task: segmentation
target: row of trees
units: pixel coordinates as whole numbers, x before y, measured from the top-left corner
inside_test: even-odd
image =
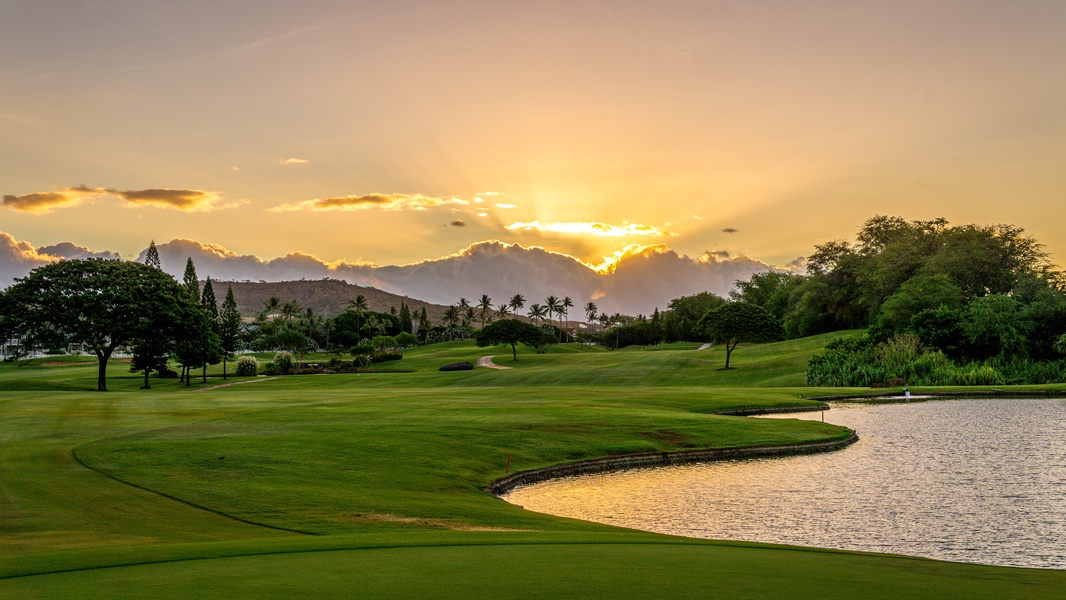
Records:
[[[37,268],[0,294],[0,328],[5,335],[20,334],[24,346],[52,348],[80,342],[98,358],[98,391],[106,391],[106,368],[111,357],[118,348],[132,349],[131,370],[144,372],[146,388],[149,372],[166,370],[168,361],[174,360],[182,367],[182,376],[188,384],[192,369],[226,361],[236,349],[241,320],[230,288],[220,311],[210,281],[200,290],[191,258],[187,264],[184,284],[180,284],[160,269],[158,255],[152,243],[145,264],[103,259],[64,260]]]

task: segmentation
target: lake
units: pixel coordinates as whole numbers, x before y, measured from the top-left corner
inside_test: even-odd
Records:
[[[565,478],[518,488],[503,497],[508,501],[534,511],[650,531],[699,538],[741,540],[910,555],[946,560],[1009,566],[1066,568],[1066,400],[1028,399],[937,400],[902,404],[833,403],[824,421],[856,429],[861,441],[841,451],[814,455],[663,467]],[[822,419],[822,413],[796,413],[772,417]]]

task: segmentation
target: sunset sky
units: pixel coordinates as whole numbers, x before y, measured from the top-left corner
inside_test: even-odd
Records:
[[[1060,266],[1066,258],[1066,5],[1062,0],[1014,2],[950,1],[491,2],[0,1],[0,232],[37,248],[65,241],[135,257],[149,242],[185,238],[268,260],[299,251],[327,261],[400,265],[451,255],[479,241],[498,240],[570,254],[594,266],[629,244],[663,244],[685,257],[720,251],[782,267],[826,240],[851,237],[864,220],[876,214],[1020,225],[1046,245]]]

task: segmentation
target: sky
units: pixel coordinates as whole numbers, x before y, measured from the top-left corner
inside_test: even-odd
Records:
[[[89,252],[136,258],[149,243],[192,242],[222,256],[252,257],[264,264],[294,256],[326,271],[450,264],[501,244],[573,257],[584,267],[606,276],[628,257],[671,256],[688,267],[711,264],[720,279],[723,263],[741,276],[759,268],[796,268],[818,243],[852,237],[864,220],[878,214],[964,223],[1019,225],[1044,244],[1060,265],[1066,252],[1066,4],[1059,1],[888,1],[508,2],[34,1],[0,0],[0,247],[0,286],[25,267],[60,256],[39,250],[70,242]],[[593,284],[572,293],[610,298]]]

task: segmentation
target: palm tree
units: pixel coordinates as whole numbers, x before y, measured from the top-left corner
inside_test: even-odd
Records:
[[[443,317],[443,321],[449,329],[449,343],[451,340],[451,328],[455,327],[460,319],[460,312],[457,306],[452,305],[447,308]]]
[[[509,305],[506,303],[501,303],[498,307],[496,313],[499,319],[503,319],[507,318],[509,314]]]
[[[367,310],[368,306],[367,301],[364,295],[358,294],[355,299],[349,301],[346,310],[352,311],[353,309],[357,317],[357,334],[361,335],[361,322],[363,313]]]
[[[548,324],[551,325],[551,313],[559,314],[563,314],[563,302],[554,296],[548,296],[545,302],[548,306],[546,307],[548,310]],[[560,331],[560,336],[563,336],[562,331]],[[558,341],[563,341],[562,339]]]
[[[281,316],[290,322],[299,314],[301,308],[297,300],[291,300],[284,303],[281,307]]]
[[[481,327],[485,328],[486,316],[491,317],[492,310],[493,306],[491,298],[487,295],[483,294],[478,305],[481,317]]]
[[[547,311],[548,320],[550,326],[552,323],[552,315],[558,312],[558,309],[561,307],[558,298],[553,295],[551,295],[546,298],[545,303],[545,307]]]
[[[464,298],[460,298],[458,303],[458,307],[460,310],[464,310],[470,307],[471,306],[469,302],[469,301]]]
[[[588,324],[592,324],[596,320],[598,311],[597,305],[594,302],[590,301],[585,305],[584,310],[586,314]]]
[[[281,304],[280,299],[276,296],[271,296],[268,300],[264,302],[265,313],[272,315],[277,312]]]
[[[525,298],[520,294],[516,294],[509,300],[509,305],[513,313],[517,314],[518,311],[524,307],[525,302]]]
[[[572,300],[569,296],[565,296],[562,301],[562,313],[564,317],[565,321],[564,330],[567,331],[567,344],[570,340],[569,338],[568,325],[568,309],[574,307],[574,304]]]
[[[539,322],[543,320],[547,314],[547,307],[537,304],[531,305],[529,310],[528,315],[531,319],[535,319]]]

